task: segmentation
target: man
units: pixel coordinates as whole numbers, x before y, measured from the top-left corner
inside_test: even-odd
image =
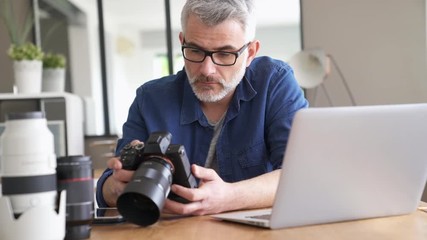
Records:
[[[255,24],[252,0],[188,0],[183,8],[181,17],[182,31],[179,36],[185,61],[185,71],[146,83],[137,89],[137,95],[129,110],[128,118],[123,127],[123,136],[118,143],[116,154],[129,142],[145,141],[152,131],[169,131],[172,135],[172,143],[184,145],[191,164],[192,173],[199,181],[199,187],[195,190],[172,184],[171,191],[192,202],[184,204],[167,199],[164,208],[165,212],[180,214],[201,215],[240,209],[271,207],[273,202],[292,119],[296,111],[308,105],[290,67],[283,62],[266,57],[255,58],[261,43],[255,39]],[[98,182],[97,199],[100,206],[115,206],[117,199],[134,172],[121,169],[122,166],[118,158],[109,159],[108,168]]]

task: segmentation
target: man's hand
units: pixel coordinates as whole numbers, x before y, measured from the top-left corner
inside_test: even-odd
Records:
[[[279,178],[280,170],[273,171],[254,178],[234,183],[228,183],[223,181],[214,170],[201,167],[196,165],[192,165],[192,172],[194,176],[200,180],[199,187],[194,189],[187,188],[177,185],[172,185],[171,190],[178,195],[192,202],[184,204],[167,199],[164,208],[164,212],[169,213],[188,215],[198,215],[213,214],[232,210],[271,207],[273,202]]]
[[[192,172],[194,176],[200,180],[198,188],[190,189],[179,185],[173,184],[171,190],[178,195],[192,202],[184,204],[173,201],[169,199],[166,200],[163,212],[187,215],[201,215],[226,211],[231,207],[224,203],[233,198],[233,189],[230,183],[224,182],[213,169],[204,168],[196,165],[192,165]]]
[[[118,196],[122,193],[126,185],[131,179],[134,171],[128,171],[122,169],[122,164],[118,158],[112,158],[108,160],[107,165],[109,168],[113,170],[113,174],[105,180],[102,190],[104,198],[108,206],[115,207]]]
[[[117,199],[124,190],[125,186],[131,179],[135,171],[123,170],[122,168],[122,164],[118,158],[110,158],[107,163],[108,168],[113,169],[113,174],[105,180],[102,190],[104,198],[108,206],[115,207],[116,205]],[[141,141],[135,140],[130,144],[135,145]]]

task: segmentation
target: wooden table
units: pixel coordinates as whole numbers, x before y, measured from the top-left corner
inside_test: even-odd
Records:
[[[136,239],[181,239],[190,240],[195,239],[200,240],[255,239],[253,240],[266,239],[277,239],[320,240],[325,239],[329,240],[333,239],[348,240],[379,240],[384,239],[391,240],[395,239],[416,240],[427,240],[427,212],[419,210],[408,215],[353,221],[276,230],[271,230],[216,220],[208,216],[187,217],[165,216],[160,219],[156,224],[148,227],[142,227],[131,224],[123,224],[103,226],[93,226],[90,239],[114,240],[123,239],[129,240]]]

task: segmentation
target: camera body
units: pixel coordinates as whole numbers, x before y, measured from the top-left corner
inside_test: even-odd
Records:
[[[144,226],[150,225],[154,223],[158,220],[166,198],[183,203],[188,203],[188,200],[182,198],[170,192],[170,188],[171,184],[177,184],[189,188],[197,188],[197,182],[191,172],[190,165],[184,146],[176,144],[170,144],[172,136],[169,132],[152,132],[146,142],[134,145],[128,144],[120,151],[120,159],[123,169],[135,171],[132,179],[127,185],[117,201],[117,208],[126,220]]]

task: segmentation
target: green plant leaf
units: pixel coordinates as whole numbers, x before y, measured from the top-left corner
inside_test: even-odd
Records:
[[[45,54],[43,58],[43,68],[65,68],[66,63],[66,59],[64,55],[60,54],[48,53],[49,54]]]
[[[21,41],[20,44],[22,44],[27,40],[32,28],[34,22],[33,19],[33,13],[29,10],[28,9],[29,13],[26,16],[24,25],[22,31],[22,35],[20,41]]]
[[[8,50],[8,54],[10,58],[16,61],[27,60],[42,60],[44,56],[44,55],[43,51],[32,43],[26,43],[22,45],[18,45],[12,44]]]
[[[2,19],[7,29],[11,43],[16,44],[17,37],[16,36],[16,25],[12,16],[12,10],[13,10],[12,6],[9,1],[3,1],[3,2],[2,6],[0,6],[2,10]]]
[[[7,0],[0,0],[1,5],[0,9],[2,9],[2,15],[1,17],[7,29],[11,43],[17,45],[21,45],[26,42],[30,32],[34,23],[33,15],[30,8],[26,12],[23,26],[19,26],[17,19],[15,19],[15,10],[13,5],[13,1]]]

